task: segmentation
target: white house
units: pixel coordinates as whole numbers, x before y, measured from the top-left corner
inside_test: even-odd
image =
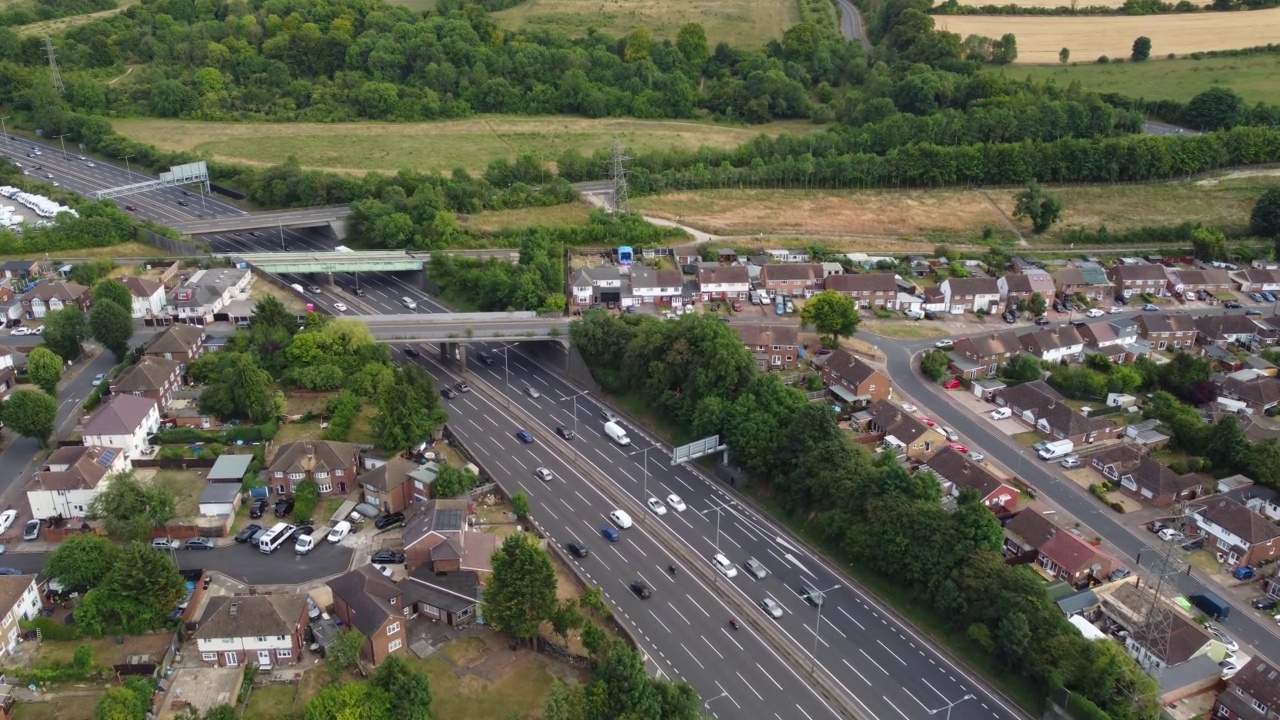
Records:
[[[786,249],[772,249],[764,251],[771,261],[777,263],[808,263],[810,258],[809,254],[806,250]]]
[[[1067,325],[1055,328],[1045,328],[1023,334],[1018,338],[1023,350],[1048,363],[1057,363],[1063,361],[1078,362],[1083,360],[1084,339],[1074,326]]]
[[[1234,566],[1255,566],[1273,561],[1280,557],[1280,527],[1246,505],[1226,496],[1210,497],[1188,514],[1201,535],[1206,536],[1206,549],[1216,553],[1219,561]]]
[[[181,286],[169,293],[165,303],[164,312],[178,321],[202,325],[213,321],[215,315],[233,300],[247,291],[254,277],[248,269],[236,268],[216,268],[196,272]]]
[[[631,270],[631,292],[636,301],[644,304],[679,305],[682,296],[683,274],[678,270],[658,270],[645,266],[633,266]]]
[[[1000,295],[997,279],[991,278],[949,278],[941,283],[939,288],[943,297],[946,311],[952,314],[960,314],[982,310],[986,312],[994,312],[999,309]]]
[[[201,660],[211,666],[240,667],[252,664],[264,668],[297,663],[301,658],[302,638],[306,621],[306,597],[298,594],[270,594],[264,595],[211,597],[193,635]]]
[[[166,302],[165,289],[162,283],[130,275],[123,278],[121,282],[130,291],[132,298],[132,317],[137,318],[143,318],[160,314],[164,309]]]
[[[159,406],[154,399],[130,395],[113,395],[90,418],[84,425],[82,437],[84,446],[96,446],[122,449],[125,458],[135,458],[142,455],[149,436],[158,430],[160,423]]]
[[[35,573],[28,575],[10,575],[0,576],[0,614],[0,634],[3,638],[3,653],[13,653],[16,649],[21,631],[19,622],[34,619],[43,605],[43,601],[37,586]]]
[[[698,270],[699,292],[703,301],[709,300],[734,299],[745,300],[751,289],[751,285],[748,270],[744,265],[703,265]]]
[[[86,516],[89,507],[106,477],[130,468],[120,449],[105,447],[68,446],[60,448],[46,461],[42,469],[31,478],[25,489],[33,517],[41,520],[58,517],[70,519]]]
[[[605,266],[601,267],[586,267],[579,269],[573,278],[571,285],[574,305],[582,305],[610,302],[621,303],[627,284],[628,277],[620,266]]]

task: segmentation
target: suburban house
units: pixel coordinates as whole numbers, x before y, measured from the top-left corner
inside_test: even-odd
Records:
[[[467,519],[472,509],[466,499],[436,499],[414,505],[401,532],[406,559],[405,566],[410,573],[424,566],[430,572],[441,573],[463,570],[490,571],[490,557],[497,548],[496,536],[488,533],[469,531]]]
[[[1158,507],[1166,507],[1178,502],[1199,497],[1205,490],[1205,480],[1193,474],[1181,475],[1129,445],[1121,445],[1105,449],[1088,457],[1090,466],[1107,478],[1118,483],[1122,492],[1147,504]]]
[[[1114,296],[1114,286],[1107,276],[1105,268],[1096,262],[1088,261],[1077,261],[1073,266],[1056,271],[1052,274],[1059,299],[1064,300],[1075,297],[1082,298],[1095,305],[1104,305],[1110,303]]]
[[[162,358],[187,364],[201,355],[204,350],[204,342],[207,334],[203,327],[179,324],[171,326],[158,333],[146,347],[144,351],[145,356]]]
[[[321,495],[334,494],[345,495],[356,482],[356,471],[358,460],[358,447],[355,443],[304,440],[279,446],[267,467],[268,483],[278,495],[293,495],[298,481],[309,478],[315,482]]]
[[[1163,266],[1152,264],[1117,264],[1111,267],[1109,277],[1113,280],[1115,296],[1127,298],[1147,293],[1157,296],[1162,295],[1169,282],[1169,278]]]
[[[1274,720],[1280,709],[1280,670],[1273,661],[1263,657],[1255,657],[1227,681],[1226,688],[1218,694],[1210,717],[1219,720]]]
[[[995,374],[1000,366],[1006,364],[1022,351],[1020,338],[1012,331],[1006,330],[987,335],[962,339],[955,342],[949,354],[951,369],[968,379],[975,379]]]
[[[794,325],[768,324],[732,324],[732,329],[738,334],[747,350],[754,356],[757,367],[762,370],[771,369],[791,369],[797,364],[799,357],[798,327]]]
[[[263,595],[214,596],[209,599],[197,628],[191,636],[202,661],[210,666],[233,667],[255,666],[263,671],[279,665],[293,665],[302,659],[303,637],[307,623],[306,595],[297,594],[267,594]]]
[[[21,296],[21,304],[24,318],[33,319],[43,318],[50,312],[61,310],[67,307],[77,307],[83,312],[88,312],[92,299],[88,288],[73,282],[53,281],[55,282],[42,282]]]
[[[21,633],[20,622],[29,621],[37,617],[43,605],[43,599],[36,583],[37,574],[21,574],[19,575],[0,575],[0,633],[4,641],[3,651],[7,654],[11,654],[16,650]]]
[[[107,477],[131,468],[120,450],[106,447],[67,446],[58,448],[26,485],[25,490],[33,518],[42,520],[53,518],[73,519],[85,516],[91,503]]]
[[[897,310],[897,299],[898,293],[897,282],[893,273],[868,273],[866,274],[844,274],[827,277],[824,282],[824,289],[840,293],[853,299],[859,308],[883,308],[889,310]]]
[[[17,371],[14,364],[14,357],[15,351],[8,347],[0,347],[0,397],[5,395],[16,386]]]
[[[1247,293],[1270,292],[1280,290],[1280,270],[1274,269],[1263,269],[1247,268],[1242,270],[1229,273],[1232,281],[1238,285],[1241,292]]]
[[[889,377],[845,349],[838,349],[824,359],[820,365],[820,373],[829,390],[845,402],[856,404],[869,404],[888,399],[891,389],[891,381]]]
[[[121,278],[121,283],[129,290],[132,297],[132,318],[138,318],[159,315],[163,310],[166,298],[164,285],[159,282],[131,275]]]
[[[699,292],[702,300],[745,300],[752,288],[748,271],[744,265],[734,265],[704,265],[699,267],[698,274]]]
[[[587,306],[599,303],[621,303],[624,294],[628,295],[628,278],[619,266],[581,267],[573,277],[571,283],[571,296],[575,305]]]
[[[936,429],[930,427],[898,406],[885,399],[869,406],[866,411],[871,417],[871,430],[882,434],[885,445],[894,449],[898,454],[917,459],[926,459],[946,443],[945,437]]]
[[[397,456],[360,476],[359,481],[365,502],[376,508],[383,514],[403,511],[414,502],[413,485],[409,476],[420,468],[419,464]]]
[[[1050,307],[1054,303],[1056,291],[1053,277],[1045,271],[1037,268],[1028,268],[1024,272],[1004,275],[997,280],[997,287],[1000,295],[1002,307],[1006,310],[1016,310],[1019,302],[1029,302],[1035,293],[1039,293]]]
[[[1045,362],[1054,363],[1063,362],[1078,363],[1084,359],[1084,339],[1073,325],[1065,325],[1060,327],[1040,329],[1028,332],[1018,337],[1023,350]]]
[[[651,304],[664,305],[679,304],[683,290],[683,275],[679,270],[669,269],[658,270],[647,266],[633,265],[631,269],[631,292],[636,301],[643,304]]]
[[[1226,269],[1207,267],[1202,269],[1180,268],[1173,273],[1174,277],[1170,282],[1170,288],[1176,295],[1197,295],[1202,292],[1212,294],[1231,291],[1235,287]]]
[[[1121,430],[1114,422],[1105,417],[1090,418],[1070,407],[1059,393],[1044,382],[1039,380],[1002,389],[997,392],[994,399],[998,406],[1010,408],[1014,418],[1053,440],[1069,439],[1078,444],[1086,444],[1117,437]]]
[[[812,263],[798,263],[794,264],[768,264],[761,267],[759,275],[761,285],[772,294],[793,297],[806,297],[822,289],[824,276],[821,265]]]
[[[1216,382],[1221,396],[1244,403],[1247,409],[1253,413],[1262,414],[1280,405],[1280,381],[1276,378],[1249,370],[1241,370],[1227,375]]]
[[[126,460],[142,456],[148,444],[148,438],[158,430],[160,425],[160,413],[158,404],[154,399],[129,395],[113,395],[93,413],[82,429],[83,445],[119,449]]]
[[[1203,345],[1216,345],[1224,348],[1233,343],[1245,346],[1251,345],[1260,338],[1260,334],[1265,329],[1247,315],[1221,315],[1219,316],[1199,316],[1194,319],[1194,326],[1198,334],[1196,341]]]
[[[1111,572],[1116,563],[1112,558],[1073,533],[1059,529],[1039,548],[1036,564],[1053,578],[1067,582],[1077,588],[1089,585],[1092,580],[1104,581]]]
[[[1136,317],[1140,335],[1157,350],[1162,350],[1168,347],[1177,348],[1189,347],[1194,345],[1197,333],[1193,316],[1188,315],[1161,313],[1144,313]]]
[[[1201,626],[1173,610],[1161,607],[1158,611],[1167,616],[1164,622],[1157,621],[1149,626],[1135,625],[1131,635],[1125,640],[1126,650],[1150,673],[1177,667],[1190,662],[1203,655],[1203,661],[1215,671],[1213,679],[1219,681],[1221,671],[1207,654],[1215,642]]]
[[[1150,354],[1150,345],[1144,341],[1140,341],[1138,325],[1130,319],[1114,319],[1112,320],[1097,320],[1079,325],[1077,329],[1086,344],[1085,353],[1102,355],[1114,363],[1125,363]]]
[[[469,624],[475,616],[481,597],[481,591],[478,572],[462,571],[447,573],[435,573],[422,566],[408,575],[399,585],[405,594],[404,600],[412,606],[418,614],[433,620],[447,623],[451,628]]]
[[[1058,526],[1038,511],[1028,508],[1019,512],[1004,524],[1005,537],[1002,552],[1007,561],[1022,561],[1038,558],[1040,548],[1060,530]]]
[[[129,395],[149,398],[156,401],[161,407],[166,407],[170,402],[173,392],[181,386],[183,366],[179,361],[149,356],[143,356],[138,363],[131,366],[111,381],[110,388],[111,395]]]
[[[1016,488],[1004,482],[978,463],[973,461],[965,455],[949,447],[944,447],[927,460],[920,468],[930,470],[937,476],[947,497],[958,498],[962,490],[967,488],[976,492],[983,504],[994,512],[1001,515],[1008,513],[1016,507],[1019,497],[1019,492]]]
[[[407,618],[411,611],[403,605],[401,589],[371,565],[362,565],[327,582],[333,594],[334,616],[343,626],[358,629],[367,639],[361,655],[375,667],[393,653],[405,654],[407,647]]]
[[[0,264],[0,274],[6,279],[16,280],[26,282],[40,274],[40,265],[38,261],[32,260],[11,260]]]
[[[1244,504],[1225,496],[1216,496],[1205,499],[1202,504],[1195,507],[1188,513],[1200,535],[1206,536],[1207,548],[1217,554],[1220,561],[1233,566],[1253,566],[1274,561],[1280,553],[1280,527]]]
[[[247,291],[253,280],[250,270],[243,268],[216,268],[197,271],[180,286],[169,293],[164,309],[169,321],[199,325],[204,325],[216,320],[229,303]]]
[[[952,314],[983,311],[993,313],[999,310],[1000,294],[996,279],[988,278],[948,278],[938,286],[943,296],[946,311]]]

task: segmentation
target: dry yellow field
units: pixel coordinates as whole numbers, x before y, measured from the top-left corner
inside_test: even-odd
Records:
[[[1152,58],[1161,58],[1172,52],[1179,56],[1200,51],[1240,49],[1280,42],[1280,7],[1256,11],[1214,12],[1137,16],[1096,17],[956,16],[935,16],[936,27],[959,34],[962,38],[974,34],[995,38],[1010,32],[1017,37],[1018,53],[1017,63],[1056,63],[1061,47],[1069,48],[1073,60],[1087,62],[1104,55],[1114,58],[1129,58],[1134,39],[1145,35],[1152,40]]]
[[[1028,8],[1049,8],[1072,7],[1072,0],[957,0],[959,5],[964,6],[982,7],[992,5],[998,6],[1013,5]],[[1077,9],[1096,6],[1118,8],[1124,5],[1126,0],[1075,0],[1074,4]]]

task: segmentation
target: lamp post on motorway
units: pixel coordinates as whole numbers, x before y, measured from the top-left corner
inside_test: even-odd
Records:
[[[653,447],[646,447],[645,449],[628,453],[629,457],[639,454],[643,454],[643,460],[644,476],[642,491],[642,501],[647,505],[649,498],[647,494],[647,482],[648,478],[647,459],[648,451]]]
[[[136,156],[133,154],[129,154],[124,156],[120,156],[119,159],[123,159],[126,164],[127,178],[130,182],[132,181],[131,168],[129,162],[129,158]]]
[[[703,709],[704,713],[709,712],[709,707],[710,703],[714,701],[728,696],[729,695],[726,691],[717,696],[711,698],[705,701],[704,700]]]
[[[716,513],[716,534],[715,547],[718,553],[719,552],[720,528],[720,521],[723,505],[718,505],[713,509]],[[709,510],[698,513],[704,516],[713,510]]]
[[[824,600],[826,594],[842,588],[842,585],[838,584],[828,589],[818,592],[820,600],[816,603],[817,607],[817,615],[816,624],[814,630],[815,639],[814,640],[813,651],[811,655],[811,672],[815,669],[817,646],[819,639],[819,634],[821,623],[821,616],[823,604],[822,600]]]
[[[588,394],[588,391],[581,391],[566,399],[571,399],[573,402],[573,416],[574,424],[573,431],[576,436],[578,429],[578,421],[576,413],[577,409],[576,401],[577,397]]]
[[[0,117],[0,134],[3,134],[5,139],[11,143],[14,141],[7,135],[7,130],[3,122],[12,116],[7,115]]]
[[[68,157],[65,148],[65,138],[68,134],[65,134],[57,136],[60,141],[64,162],[68,162]]]
[[[956,701],[949,704],[941,708],[927,710],[930,716],[934,715],[944,710],[946,711],[946,720],[950,720],[951,711],[953,707],[967,700],[974,699],[976,698],[973,694],[967,694]]]
[[[288,249],[285,243],[285,237],[283,231],[282,219],[278,221],[279,225],[279,232],[282,252]]]

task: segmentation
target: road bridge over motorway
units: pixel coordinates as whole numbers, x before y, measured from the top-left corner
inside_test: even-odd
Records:
[[[241,254],[229,256],[234,261],[243,262],[263,272],[281,274],[293,274],[362,272],[422,271],[432,258],[431,252],[389,251],[347,251],[260,253]],[[478,259],[496,259],[514,262],[519,259],[519,251],[512,249],[479,249],[475,250],[450,250],[449,254]]]
[[[286,227],[292,228],[331,227],[339,240],[347,235],[346,220],[351,213],[350,205],[333,205],[318,207],[261,212],[210,219],[193,220],[171,223],[171,227],[186,235],[218,234]]]
[[[568,328],[572,318],[561,316],[539,316],[533,312],[484,312],[478,313],[437,313],[425,314],[353,316],[368,327],[375,340],[381,343],[416,342],[436,342],[453,346],[460,346],[477,342],[511,342],[549,340],[568,341]]]

